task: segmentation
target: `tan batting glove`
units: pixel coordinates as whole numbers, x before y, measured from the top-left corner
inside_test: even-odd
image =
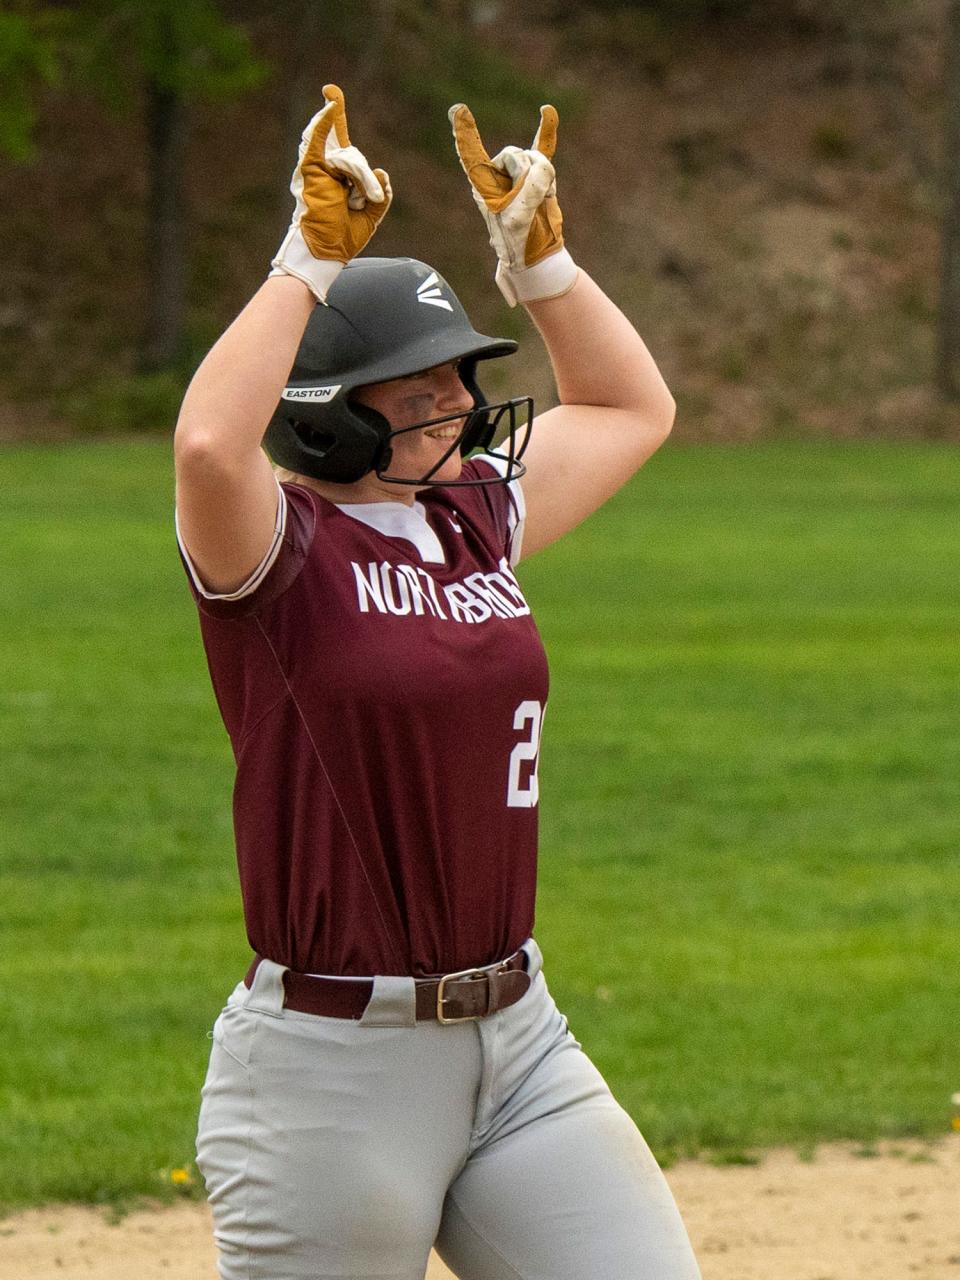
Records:
[[[392,195],[388,174],[382,169],[372,169],[361,152],[349,142],[343,92],[334,84],[323,86],[325,105],[307,124],[300,143],[298,163],[289,186],[296,202],[292,224],[272,263],[271,275],[288,274],[301,279],[322,302],[343,266],[365,248],[390,206]]]
[[[496,281],[510,306],[559,296],[572,289],[579,271],[564,246],[561,213],[556,196],[555,172],[551,161],[556,145],[558,118],[555,108],[547,104],[540,109],[540,124],[530,150],[507,146],[491,160],[484,148],[473,116],[466,104],[456,104],[448,110],[459,160],[471,184],[473,197],[486,223],[498,261]]]

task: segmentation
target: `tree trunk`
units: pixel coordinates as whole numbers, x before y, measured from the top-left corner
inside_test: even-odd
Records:
[[[303,130],[311,118],[323,105],[322,87],[325,77],[317,65],[317,51],[323,49],[326,26],[321,4],[316,0],[294,0],[282,9],[291,30],[297,32],[297,39],[284,64],[285,77],[287,85],[285,134],[284,143],[277,151],[278,176],[277,195],[279,209],[277,239],[278,246],[291,215],[293,202],[289,190],[290,178],[297,160],[297,151]],[[348,119],[351,105],[350,88],[346,87]]]
[[[945,204],[942,232],[942,266],[938,353],[937,384],[943,395],[952,400],[960,400],[960,0],[949,0],[946,70],[945,186]]]
[[[179,93],[150,78],[147,83],[146,119],[148,143],[149,186],[147,241],[148,284],[147,325],[141,361],[145,369],[154,370],[171,366],[182,352],[184,339],[186,273],[185,224],[183,175],[187,133],[187,108]]]

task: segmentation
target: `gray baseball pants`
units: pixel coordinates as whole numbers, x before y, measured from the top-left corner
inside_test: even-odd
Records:
[[[283,1009],[282,966],[262,961],[249,991],[240,983],[214,1026],[211,1057],[200,1110],[197,1161],[207,1185],[224,1280],[423,1280],[432,1245],[460,1280],[700,1280],[698,1267],[669,1187],[640,1134],[568,1030],[545,986],[538,947],[526,943],[533,986],[518,1003],[483,1020],[449,1025],[415,1021],[411,978],[379,978],[360,1021],[322,1017]]]

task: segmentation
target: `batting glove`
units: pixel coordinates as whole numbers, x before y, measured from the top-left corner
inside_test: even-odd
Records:
[[[289,274],[302,280],[322,302],[343,266],[365,247],[389,208],[393,196],[386,171],[371,168],[363,154],[349,142],[343,92],[334,84],[323,86],[325,106],[307,124],[300,143],[298,162],[289,185],[296,202],[292,223],[272,263],[270,275]]]
[[[564,246],[561,213],[556,196],[555,172],[551,161],[556,145],[558,118],[555,108],[545,104],[540,111],[540,124],[530,150],[509,146],[491,160],[484,148],[473,115],[465,104],[455,104],[448,113],[460,162],[471,184],[473,197],[486,223],[498,261],[496,281],[510,306],[559,296],[569,291],[577,280],[578,269]]]

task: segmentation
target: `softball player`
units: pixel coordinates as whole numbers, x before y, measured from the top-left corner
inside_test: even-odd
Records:
[[[178,532],[220,709],[236,755],[235,830],[246,926],[255,957],[217,1021],[199,1120],[198,1161],[210,1195],[223,1280],[422,1279],[432,1245],[462,1280],[696,1280],[698,1269],[669,1190],[644,1141],[567,1029],[545,986],[533,929],[540,741],[547,695],[547,662],[513,567],[584,519],[635,471],[668,435],[675,406],[642,340],[564,248],[552,164],[558,118],[545,106],[534,146],[488,157],[466,106],[450,110],[457,149],[498,258],[497,281],[509,303],[527,306],[552,358],[561,404],[530,423],[532,404],[523,397],[488,406],[477,384],[479,362],[510,355],[516,344],[477,333],[443,277],[418,260],[358,257],[391,205],[390,179],[349,143],[342,92],[332,84],[303,137],[292,185],[296,214],[267,280],[205,359],[187,392],[176,434]]]

